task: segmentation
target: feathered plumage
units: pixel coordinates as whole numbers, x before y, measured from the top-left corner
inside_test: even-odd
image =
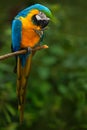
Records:
[[[28,48],[33,48],[37,45],[39,45],[42,39],[43,35],[44,31],[43,33],[44,28],[48,25],[51,15],[51,11],[46,7],[40,4],[35,4],[19,12],[15,18],[14,19],[12,23],[12,49],[13,51],[17,51],[21,49]],[[22,124],[23,118],[25,98],[26,90],[27,79],[29,75],[30,71],[31,62],[32,56],[33,55],[31,51],[27,52],[29,53],[23,54],[16,56],[16,61],[17,79],[17,88],[18,104],[18,108],[20,112],[20,121]]]

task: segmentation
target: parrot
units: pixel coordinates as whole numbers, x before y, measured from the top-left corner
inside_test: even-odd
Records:
[[[12,42],[11,46],[12,52],[15,52],[24,49],[28,50],[26,54],[22,54],[15,56],[16,60],[15,70],[14,68],[14,70],[17,75],[17,86],[16,90],[18,99],[18,102],[19,118],[21,124],[23,122],[24,114],[24,106],[25,102],[26,88],[30,71],[32,58],[35,52],[31,52],[33,51],[31,50],[37,46],[40,46],[43,39],[44,33],[45,28],[47,27],[50,20],[52,16],[52,14],[51,10],[47,7],[41,4],[37,3],[37,4],[32,5],[24,9],[17,14],[12,21]]]

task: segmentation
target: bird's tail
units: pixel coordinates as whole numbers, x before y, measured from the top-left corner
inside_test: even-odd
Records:
[[[20,57],[18,55],[17,62],[17,89],[18,103],[18,107],[20,114],[20,123],[24,122],[23,121],[24,115],[24,107],[25,101],[26,89],[27,79],[29,75],[31,64],[32,54],[30,54],[29,57],[27,57],[25,66],[23,68],[22,66]]]

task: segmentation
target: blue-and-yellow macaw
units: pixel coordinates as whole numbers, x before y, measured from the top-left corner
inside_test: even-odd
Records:
[[[24,107],[25,97],[26,89],[27,79],[29,75],[31,63],[32,56],[33,54],[31,50],[31,48],[35,48],[33,47],[40,45],[41,40],[42,40],[44,29],[48,24],[51,16],[52,16],[51,11],[46,7],[40,4],[35,4],[25,9],[18,13],[16,17],[14,19],[12,23],[12,51],[17,51],[21,49],[27,48],[28,52],[25,54],[23,54],[16,56],[16,62],[17,80],[17,88],[18,104],[18,108],[20,112],[20,122],[24,121],[23,120]]]

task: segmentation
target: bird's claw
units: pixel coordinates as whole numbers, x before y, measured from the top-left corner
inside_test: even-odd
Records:
[[[26,47],[28,48],[24,48],[28,51],[26,52],[30,54],[32,52],[32,48],[30,47]]]

